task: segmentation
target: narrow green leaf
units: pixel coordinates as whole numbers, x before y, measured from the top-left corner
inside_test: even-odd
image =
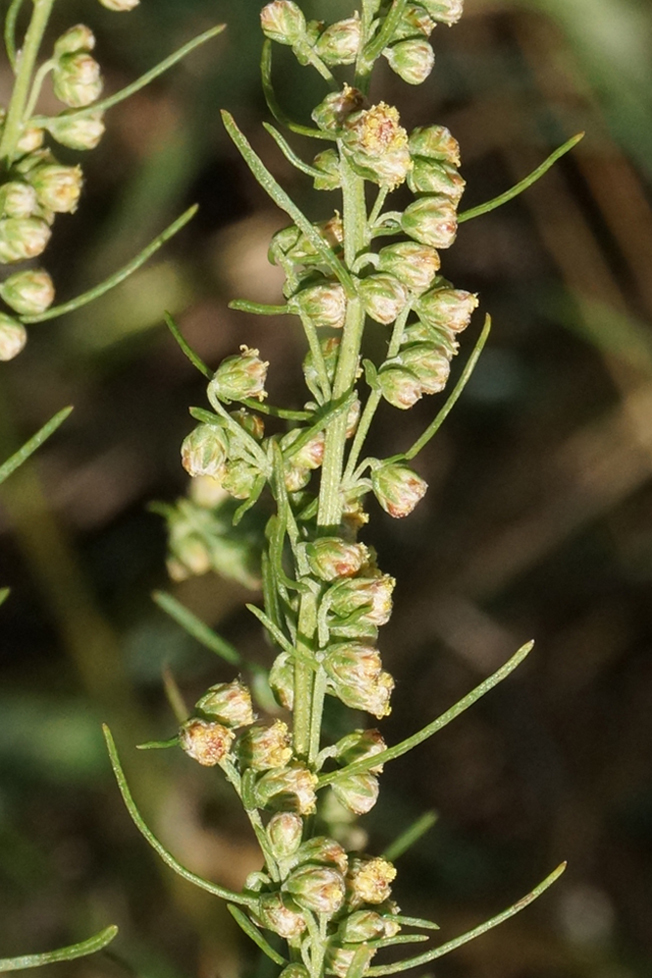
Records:
[[[423,814],[417,819],[387,847],[383,853],[384,858],[392,862],[396,860],[418,842],[420,838],[428,832],[433,827],[437,820],[436,812],[430,811]]]
[[[509,190],[494,199],[463,212],[458,215],[458,223],[462,223],[489,212],[501,206],[522,193],[536,182],[562,157],[576,146],[584,137],[586,133],[582,132],[574,136],[556,150],[537,168],[529,175]]]
[[[152,741],[136,745],[136,749],[143,750],[166,749],[176,747],[179,745],[179,740],[178,735],[165,741]]]
[[[155,837],[142,818],[129,789],[119,758],[112,735],[107,725],[103,725],[103,731],[115,777],[126,807],[134,823],[149,844],[169,867],[180,876],[198,887],[212,894],[235,903],[252,906],[256,903],[255,898],[236,893],[204,879],[185,868],[176,859]]]
[[[255,178],[277,206],[288,214],[308,239],[322,259],[334,273],[349,296],[355,296],[355,287],[348,271],[313,225],[282,188],[262,162],[238,127],[230,113],[222,110],[221,114],[227,132],[240,152]]]
[[[183,336],[179,328],[171,315],[167,311],[164,315],[164,319],[172,335],[183,352],[189,360],[208,380],[212,380],[214,373],[203,361],[196,352],[192,349]]]
[[[296,650],[288,639],[281,630],[266,614],[263,610],[252,604],[247,603],[246,607],[263,625],[270,635],[279,646],[291,656],[296,656]]]
[[[243,404],[251,410],[262,414],[280,418],[285,420],[298,421],[303,421],[310,420],[313,416],[313,412],[304,410],[294,410],[276,407],[265,402],[260,402],[254,399],[243,398],[241,402]]]
[[[10,593],[10,588],[2,588],[0,591],[0,607],[6,601]]]
[[[276,98],[271,77],[272,63],[272,43],[267,38],[263,44],[261,59],[261,74],[262,86],[267,106],[275,119],[291,131],[297,134],[328,141],[336,141],[336,135],[294,122],[281,108]]]
[[[393,4],[386,16],[379,31],[376,35],[367,45],[362,53],[361,60],[361,64],[372,65],[391,40],[395,32],[399,22],[407,4],[407,0],[394,0]]]
[[[231,904],[227,904],[227,908],[236,922],[247,936],[258,946],[260,950],[276,964],[281,967],[283,967],[288,964],[287,959],[274,950],[251,920],[247,917],[245,913],[235,906]]]
[[[5,20],[4,35],[5,45],[9,61],[14,72],[16,71],[17,65],[16,40],[16,23],[24,0],[12,0]]]
[[[176,220],[124,267],[101,283],[86,292],[67,302],[51,308],[40,315],[26,316],[19,317],[23,323],[28,324],[40,323],[60,316],[78,309],[100,297],[118,285],[138,269],[193,218],[198,209],[197,205],[193,205]]]
[[[359,945],[354,954],[346,974],[346,978],[362,978],[363,975],[368,974],[368,965],[371,958],[370,947],[368,943],[364,943]]]
[[[232,665],[239,666],[244,665],[242,657],[235,647],[218,635],[187,608],[168,593],[160,591],[154,591],[152,597],[155,603],[190,635],[211,651]]]
[[[258,303],[247,300],[233,300],[227,305],[231,309],[258,315],[273,316],[286,314],[289,312],[287,304],[283,305],[275,305]]]
[[[390,919],[399,923],[404,926],[418,927],[423,929],[427,929],[435,931],[440,929],[439,925],[431,921],[419,918],[416,918],[400,914],[394,915],[389,915],[385,914],[384,916],[389,916]]]
[[[27,955],[10,959],[0,959],[0,973],[22,970],[74,959],[95,953],[103,949],[114,939],[119,929],[115,926],[110,926],[100,932],[93,937],[80,943],[53,951],[40,954]]]
[[[380,949],[392,946],[420,943],[426,942],[430,939],[430,935],[416,934],[411,935],[399,935],[394,937],[371,940],[367,942],[369,947]]]
[[[378,966],[370,968],[366,973],[374,978],[392,974],[425,964],[445,955],[485,933],[489,930],[499,925],[524,909],[545,892],[562,874],[566,868],[566,862],[562,864],[532,891],[516,903],[501,913],[475,928],[437,948],[416,957],[385,966]]]
[[[370,757],[364,758],[336,771],[323,775],[319,779],[319,788],[329,784],[336,780],[364,772],[377,765],[386,763],[406,753],[445,727],[506,678],[516,669],[532,650],[534,642],[530,641],[519,649],[512,658],[462,699],[438,718],[407,739]]]
[[[51,436],[72,412],[73,407],[66,407],[60,411],[13,455],[0,466],[0,484],[4,481]]]
[[[269,123],[263,122],[263,127],[272,137],[287,160],[297,169],[305,174],[314,178],[319,178],[323,177],[323,172],[314,167],[307,164],[297,155],[287,142],[279,131]]]
[[[320,432],[327,428],[329,424],[342,414],[347,413],[355,400],[355,395],[348,393],[334,402],[326,409],[321,412],[313,424],[309,427],[290,445],[282,453],[284,459],[288,459],[298,452]]]
[[[467,384],[473,372],[488,338],[492,324],[491,316],[487,315],[482,331],[460,377],[444,405],[433,421],[406,453],[399,457],[409,460],[413,459],[435,435],[452,410]]]

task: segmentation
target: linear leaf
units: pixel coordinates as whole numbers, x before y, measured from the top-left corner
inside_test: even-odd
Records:
[[[267,39],[263,44],[261,59],[261,74],[262,86],[267,106],[276,121],[296,134],[327,141],[335,141],[336,137],[330,133],[294,122],[281,108],[276,98],[271,77],[272,61],[272,43]]]
[[[74,959],[95,953],[103,949],[114,939],[118,932],[117,926],[110,926],[86,941],[53,951],[39,954],[26,955],[10,959],[0,959],[0,973],[22,970]]]
[[[384,857],[392,863],[418,842],[420,838],[428,832],[437,821],[437,816],[434,811],[426,812],[417,819],[387,847],[383,853]]]
[[[282,967],[288,964],[287,959],[274,950],[250,919],[246,915],[243,911],[231,904],[227,904],[227,908],[237,923],[243,931],[263,952],[268,957],[275,963]]]
[[[151,595],[155,603],[190,635],[211,651],[229,663],[238,666],[243,665],[242,657],[235,647],[218,635],[187,608],[168,593],[160,591],[156,591]]]
[[[287,160],[298,170],[314,178],[320,178],[324,176],[323,172],[314,167],[307,164],[297,155],[279,131],[269,123],[263,122],[263,127],[272,137]]]
[[[4,481],[52,435],[71,413],[73,409],[71,406],[61,410],[47,423],[13,455],[0,466],[0,484]]]
[[[186,341],[172,316],[167,311],[164,315],[165,323],[182,351],[189,360],[208,380],[212,380],[214,373],[204,362]]]

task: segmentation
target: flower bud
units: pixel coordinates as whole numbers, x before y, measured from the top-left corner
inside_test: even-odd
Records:
[[[401,518],[410,514],[425,494],[428,487],[425,481],[406,465],[393,463],[378,466],[372,473],[372,483],[374,495],[384,510],[391,516],[395,518]]]
[[[82,187],[82,172],[80,166],[68,166],[52,163],[37,167],[29,172],[28,179],[36,191],[40,203],[46,208],[57,213],[74,213],[77,207]]]
[[[66,54],[80,52],[90,52],[95,48],[96,40],[92,30],[84,24],[79,24],[70,28],[56,40],[54,47],[54,55],[57,59]]]
[[[19,154],[28,154],[34,152],[42,147],[44,140],[44,133],[43,129],[33,126],[27,126],[22,129],[21,133],[16,145]]]
[[[295,493],[299,492],[309,484],[311,477],[311,469],[293,464],[293,459],[284,465],[284,482],[286,489],[289,493]]]
[[[59,100],[72,108],[82,108],[97,100],[101,94],[103,87],[99,63],[88,53],[81,51],[61,56],[54,66],[54,93]]]
[[[317,913],[332,916],[341,908],[345,897],[345,886],[344,877],[337,869],[327,866],[315,866],[307,865],[293,871],[283,885],[283,889],[291,894],[298,904],[305,909]]]
[[[274,810],[297,812],[301,815],[313,814],[316,809],[316,797],[315,790],[318,779],[309,769],[298,763],[293,763],[284,768],[273,769],[263,774],[256,783],[254,791],[257,806]]]
[[[256,914],[264,928],[272,931],[287,940],[297,940],[307,927],[304,916],[297,910],[293,909],[296,905],[293,900],[278,893],[262,894],[256,908]]]
[[[382,666],[379,652],[375,648],[358,643],[351,642],[337,644],[331,647],[323,661],[324,668],[330,678],[336,682],[349,685],[366,686],[377,678],[381,671]]]
[[[361,109],[365,102],[364,95],[357,89],[345,84],[341,91],[328,94],[320,104],[311,112],[311,117],[318,127],[326,131],[336,131],[341,129],[346,121],[351,115]]]
[[[339,583],[333,591],[330,606],[331,611],[340,618],[344,618],[364,608],[363,618],[375,625],[382,626],[388,622],[392,612],[392,592],[396,583],[394,579],[388,575],[381,575],[373,578],[355,578]]]
[[[370,910],[359,910],[352,913],[341,921],[338,928],[337,935],[338,941],[345,943],[358,943],[395,935],[400,929],[400,925],[388,921],[377,912]],[[394,934],[387,934],[387,924],[392,924],[389,930],[394,930]]]
[[[195,705],[196,710],[210,719],[215,720],[229,727],[236,728],[252,724],[255,719],[252,707],[251,695],[248,688],[238,680],[228,683],[223,683],[212,686]]]
[[[410,291],[420,294],[428,289],[434,280],[441,263],[438,253],[434,248],[412,241],[407,241],[386,246],[379,251],[378,271],[389,273],[399,279]]]
[[[337,22],[328,27],[321,34],[314,47],[316,53],[327,65],[341,65],[354,63],[359,51],[361,40],[361,25],[358,15],[350,18]]]
[[[191,477],[210,476],[219,480],[225,475],[228,446],[224,430],[216,425],[206,424],[199,424],[184,440],[181,447],[182,466]]]
[[[421,383],[422,393],[432,395],[440,392],[444,389],[450,373],[450,362],[446,354],[431,343],[416,343],[402,348],[399,356],[387,363],[396,364],[412,372]]]
[[[395,188],[404,182],[412,164],[408,147],[408,136],[404,128],[399,125],[399,114],[395,108],[382,102],[377,105],[354,113],[345,120],[345,131],[343,135],[343,144],[352,167],[360,175],[382,187]]]
[[[307,545],[306,550],[310,567],[313,573],[322,580],[327,581],[354,576],[367,561],[369,552],[364,544],[349,543],[337,537],[322,537]]]
[[[426,38],[430,37],[436,25],[434,20],[430,16],[421,4],[417,3],[408,2],[405,7],[394,32],[392,39],[397,41],[415,37],[420,35]]]
[[[361,815],[368,813],[376,804],[379,794],[379,786],[377,777],[367,771],[359,774],[336,780],[332,785],[333,791],[340,802],[354,814]]]
[[[234,733],[219,723],[196,718],[192,718],[182,725],[179,732],[179,743],[182,749],[191,757],[203,766],[214,766],[220,763],[229,752],[234,738]]]
[[[328,149],[318,154],[313,160],[312,166],[321,172],[323,175],[314,178],[314,188],[317,190],[334,190],[341,186],[340,160],[337,151],[332,149]]]
[[[439,288],[431,291],[420,297],[415,305],[415,309],[420,319],[430,326],[437,327],[445,327],[455,333],[462,332],[469,325],[472,313],[479,304],[477,295],[461,290]]]
[[[347,978],[355,955],[358,952],[359,944],[346,945],[341,946],[330,940],[327,946],[325,961],[326,961],[327,969],[339,978]],[[368,948],[368,961],[370,962],[376,952],[376,948]]]
[[[432,47],[426,39],[411,38],[400,41],[382,52],[393,71],[407,83],[413,85],[418,85],[425,81],[432,71],[435,61],[435,56]]]
[[[81,116],[60,114],[49,122],[49,130],[54,139],[62,145],[78,151],[90,150],[97,147],[105,131],[102,113],[98,112]]]
[[[236,499],[249,499],[254,491],[261,474],[258,468],[252,465],[244,459],[233,459],[227,463],[224,476],[222,478],[222,485],[227,492]]]
[[[409,409],[422,397],[423,391],[420,381],[410,370],[398,366],[391,365],[382,367],[377,376],[378,387],[384,399],[397,408],[403,410]]]
[[[51,236],[51,232],[46,222],[37,218],[16,218],[11,217],[0,220],[0,263],[8,263],[20,261],[36,257],[44,251]]]
[[[253,413],[244,408],[231,412],[231,417],[241,425],[241,427],[257,441],[262,441],[265,431],[264,421],[260,416]]]
[[[99,0],[100,3],[106,8],[112,11],[119,12],[128,12],[135,8],[140,2],[140,0]]]
[[[35,189],[28,183],[21,181],[10,181],[0,186],[0,210],[3,216],[17,218],[27,218],[35,214],[38,208],[38,200]]]
[[[408,295],[406,287],[396,276],[383,272],[368,275],[366,278],[358,280],[357,289],[365,310],[369,316],[377,322],[384,324],[390,324],[396,319],[407,303]]]
[[[309,978],[309,972],[305,966],[297,963],[293,963],[286,966],[280,973],[279,978]]]
[[[455,205],[451,199],[442,195],[432,195],[418,199],[408,206],[401,216],[401,227],[409,236],[423,244],[442,249],[450,247],[454,242],[457,231],[457,217]]]
[[[294,698],[294,667],[291,659],[288,653],[282,652],[275,659],[270,670],[268,679],[270,687],[279,705],[289,710],[293,710]]]
[[[53,302],[55,293],[53,283],[49,274],[43,270],[35,269],[16,273],[5,280],[0,287],[0,296],[14,311],[22,315],[38,315],[44,312]]]
[[[303,829],[303,821],[301,817],[291,812],[279,812],[270,819],[266,829],[266,834],[275,858],[280,859],[286,859],[295,855],[301,844]]]
[[[239,760],[242,766],[257,771],[262,771],[286,766],[292,757],[291,737],[287,725],[282,720],[277,720],[267,727],[257,724],[248,727],[238,740],[236,751]]]
[[[446,127],[434,125],[432,126],[415,128],[409,136],[409,151],[413,157],[422,157],[447,162],[459,168],[460,162],[460,149],[457,141]]]
[[[258,350],[249,348],[243,344],[240,355],[229,356],[222,361],[208,387],[209,393],[227,403],[246,398],[256,398],[261,401],[267,396],[264,387],[269,364],[260,359]]]
[[[466,184],[456,167],[449,163],[417,157],[413,159],[413,168],[408,177],[408,186],[413,193],[441,194],[448,197],[457,205],[461,200]]]
[[[434,344],[447,359],[451,360],[459,351],[459,344],[453,332],[445,326],[436,327],[431,326],[421,320],[408,326],[403,334],[401,345],[405,346],[416,343],[427,343]]]
[[[357,730],[345,736],[335,746],[335,757],[342,765],[348,765],[375,755],[385,750],[386,746],[385,742],[379,731],[374,729]],[[379,764],[369,769],[370,773],[377,774],[382,773],[383,765]]]
[[[292,297],[289,304],[290,311],[307,317],[316,328],[324,327],[337,328],[343,327],[345,321],[347,305],[346,295],[342,286],[335,282],[325,282],[301,290]]]
[[[27,333],[25,327],[21,323],[4,313],[0,312],[0,361],[5,362],[10,360],[17,356],[25,346],[27,341]]]
[[[260,15],[263,33],[269,38],[281,44],[294,45],[302,39],[306,31],[306,21],[301,9],[291,0],[275,0],[263,8]]]
[[[362,904],[381,904],[390,896],[390,885],[396,877],[396,869],[389,861],[381,857],[356,857],[351,860],[349,872],[347,879],[349,905],[354,909]]]
[[[459,21],[463,13],[463,0],[419,0],[433,19],[446,25],[451,26]]]

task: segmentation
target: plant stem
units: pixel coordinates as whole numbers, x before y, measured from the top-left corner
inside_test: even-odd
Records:
[[[293,733],[295,754],[301,759],[307,759],[310,752],[312,717],[312,706],[314,679],[314,670],[310,667],[308,657],[312,655],[314,637],[317,625],[317,610],[316,597],[312,592],[302,595],[298,620],[297,639],[297,654],[294,666],[294,724]]]
[[[54,0],[34,0],[34,8],[19,61],[16,79],[8,109],[4,129],[0,143],[0,157],[8,168],[13,161],[24,121],[24,116],[31,89],[33,73],[45,30],[47,26]]]

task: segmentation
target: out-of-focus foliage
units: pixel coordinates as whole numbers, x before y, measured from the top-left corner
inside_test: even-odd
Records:
[[[467,208],[504,191],[576,130],[588,131],[583,144],[525,197],[464,227],[443,271],[462,287],[479,292],[496,328],[464,398],[427,451],[422,473],[431,485],[422,509],[397,527],[380,516],[376,542],[399,585],[383,654],[399,682],[387,740],[396,740],[433,718],[530,636],[539,643],[525,670],[401,767],[388,767],[383,819],[364,823],[378,852],[426,808],[439,812],[438,825],[401,862],[403,911],[432,914],[453,935],[498,909],[492,902],[502,891],[505,905],[553,862],[569,858],[567,879],[537,907],[439,966],[439,978],[644,978],[652,965],[652,734],[651,582],[652,572],[652,219],[650,210],[652,9],[643,0],[466,0],[466,16],[454,32],[438,27],[438,63],[430,80],[415,93],[387,71],[377,90],[400,106],[408,127],[429,117],[450,127],[462,144]],[[101,747],[100,720],[111,722],[145,815],[182,862],[228,886],[239,886],[258,858],[246,825],[216,780],[210,791],[184,758],[130,752],[129,744],[171,733],[175,724],[163,693],[162,671],[171,672],[190,702],[209,683],[233,678],[233,669],[190,640],[149,601],[152,588],[167,588],[163,523],[145,508],[152,498],[172,501],[187,490],[177,451],[191,424],[185,405],[201,402],[202,382],[161,325],[164,309],[176,313],[186,336],[209,364],[234,351],[243,338],[286,365],[269,378],[289,398],[298,387],[302,349],[284,321],[250,321],[226,308],[231,297],[276,301],[281,283],[266,259],[267,239],[284,221],[265,201],[219,129],[218,108],[231,110],[277,177],[309,209],[309,182],[293,172],[258,125],[266,115],[258,78],[258,2],[146,0],[126,19],[93,10],[111,91],[205,27],[226,19],[229,31],[108,119],[107,139],[87,163],[87,193],[77,214],[58,225],[50,260],[63,300],[115,270],[188,204],[198,200],[202,211],[190,229],[119,291],[68,319],[38,327],[20,360],[4,366],[0,396],[0,459],[67,402],[77,410],[36,461],[13,475],[2,491],[0,582],[13,590],[0,612],[0,956],[67,944],[114,920],[123,934],[116,952],[137,975],[236,977],[254,962],[219,905],[168,878],[138,838],[120,805]],[[174,586],[174,593],[257,662],[269,661],[257,624],[240,613],[242,590],[208,575]],[[298,84],[291,60],[275,65],[280,100],[298,116],[317,99]],[[383,448],[409,445],[429,419],[427,406],[407,421],[383,414]],[[67,964],[64,975],[109,978],[130,971],[115,959]],[[314,14],[332,20],[349,9],[344,0],[314,1]],[[87,1],[62,4],[67,22],[87,19]]]

